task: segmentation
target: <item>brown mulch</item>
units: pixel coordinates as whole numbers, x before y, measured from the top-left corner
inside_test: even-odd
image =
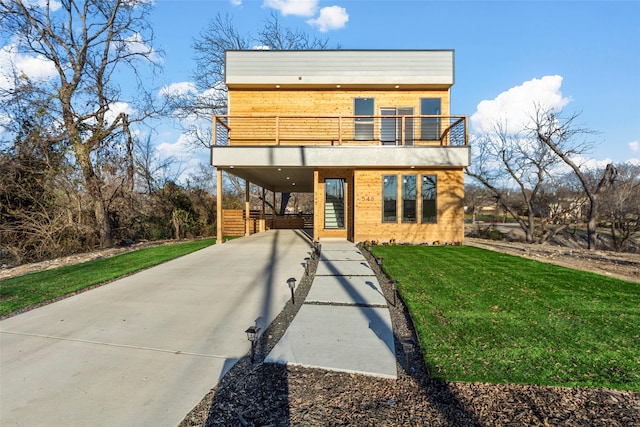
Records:
[[[419,351],[406,355],[399,340],[410,334],[415,343],[416,335],[406,308],[400,299],[394,300],[390,285],[373,260],[369,259],[388,300],[396,340],[397,380],[323,370],[263,363],[264,358],[283,334],[299,308],[289,302],[256,344],[256,361],[252,364],[248,356],[239,361],[185,418],[179,427],[195,426],[421,426],[640,426],[640,393],[603,389],[547,387],[525,385],[470,383],[454,383],[431,378]],[[311,277],[303,278],[296,292],[296,301],[303,301],[309,289],[317,261],[311,265]]]

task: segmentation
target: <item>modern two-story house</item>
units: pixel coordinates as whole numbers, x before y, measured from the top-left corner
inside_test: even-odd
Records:
[[[454,80],[454,52],[450,50],[356,50],[286,51],[226,51],[225,81],[228,91],[228,115],[214,117],[214,138],[210,162],[218,169],[218,237],[223,235],[221,184],[223,170],[272,192],[308,192],[314,194],[313,239],[342,238],[356,242],[365,241],[408,243],[457,243],[463,240],[463,206],[464,184],[463,171],[470,159],[466,117],[450,115],[450,93]],[[245,217],[249,221],[249,207]]]

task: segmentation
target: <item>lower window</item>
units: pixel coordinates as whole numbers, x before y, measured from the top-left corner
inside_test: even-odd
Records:
[[[413,223],[417,222],[416,211],[417,189],[417,181],[415,175],[402,175],[402,193],[403,197],[402,202],[402,222],[409,223]]]
[[[398,190],[397,185],[397,175],[383,175],[383,222],[397,222],[397,194]]]
[[[422,175],[422,187],[421,191],[422,199],[422,223],[437,223],[437,175]]]

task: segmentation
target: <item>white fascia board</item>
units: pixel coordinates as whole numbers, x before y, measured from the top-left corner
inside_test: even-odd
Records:
[[[241,147],[225,146],[212,148],[211,159],[212,165],[222,167],[236,166],[241,167],[392,167],[465,167],[470,164],[470,151],[468,146],[455,147],[449,146],[406,146],[402,147],[390,146],[368,146],[364,147],[348,146],[245,146]]]

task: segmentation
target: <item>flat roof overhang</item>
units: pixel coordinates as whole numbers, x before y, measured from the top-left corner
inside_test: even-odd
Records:
[[[470,163],[470,150],[467,146],[297,146],[216,146],[211,149],[211,164],[219,169],[225,171],[275,192],[313,192],[313,171],[317,168],[454,168],[467,167]]]

